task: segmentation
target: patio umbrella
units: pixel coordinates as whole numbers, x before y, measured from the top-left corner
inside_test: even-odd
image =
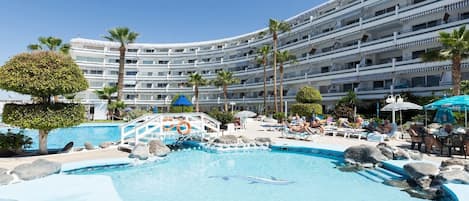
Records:
[[[455,122],[455,119],[453,114],[451,110],[452,109],[446,108],[442,108],[438,109],[433,121],[436,122],[444,124],[445,123],[451,123],[451,124]]]
[[[182,111],[180,112],[183,112],[184,107],[187,106],[192,106],[192,103],[184,96],[182,95],[177,98],[179,99],[175,99],[177,100],[171,105],[176,106],[180,106],[182,107]]]
[[[395,103],[392,103],[385,106],[380,110],[383,111],[399,111],[400,113],[400,120],[401,130],[403,129],[402,126],[402,110],[421,110],[423,107],[419,105],[409,102],[399,102]]]
[[[432,110],[443,108],[446,108],[451,110],[454,111],[456,110],[465,112],[465,127],[468,127],[467,120],[467,111],[469,108],[469,95],[462,95],[458,96],[455,96],[447,98],[442,99],[429,104],[424,106],[425,109]]]
[[[246,118],[255,117],[257,114],[251,111],[242,111],[237,113],[233,116],[240,118]]]

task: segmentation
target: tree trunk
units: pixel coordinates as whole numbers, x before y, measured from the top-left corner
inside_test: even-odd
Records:
[[[113,112],[112,109],[110,109],[108,108],[107,120],[112,120],[113,113],[112,115]],[[108,107],[112,104],[112,100],[110,95],[109,97],[107,105],[108,103]]]
[[[264,116],[266,114],[267,104],[266,98],[267,94],[266,81],[267,77],[266,73],[267,63],[267,58],[265,57],[263,62],[264,66],[264,81],[263,85],[264,84],[263,103],[263,112]]]
[[[453,95],[455,96],[460,95],[460,91],[461,73],[461,56],[459,55],[452,58],[452,75],[453,91]]]
[[[283,63],[280,63],[280,87],[279,91],[280,95],[280,112],[284,112],[283,106],[284,108],[283,99],[283,72],[284,74],[283,69]]]
[[[273,64],[274,72],[273,70],[274,84],[274,89],[273,93],[274,97],[274,110],[276,114],[278,111],[277,94],[277,84],[276,86],[277,81],[277,77],[276,73],[277,69],[277,35],[274,31],[273,35],[274,39],[273,40]]]
[[[48,132],[50,131],[46,130],[39,130],[39,154],[43,155],[48,154],[47,142]]]
[[[119,66],[118,75],[117,88],[118,92],[117,97],[117,101],[121,101],[123,96],[123,89],[124,83],[123,85],[124,79],[124,72],[125,58],[125,54],[126,50],[125,46],[121,46],[119,49],[120,53]]]
[[[196,108],[196,112],[199,112],[199,98],[198,100],[199,92],[198,87],[199,86],[195,85],[195,96]]]
[[[228,112],[228,108],[227,97],[227,85],[225,85],[223,86],[224,100],[224,106],[225,112]]]

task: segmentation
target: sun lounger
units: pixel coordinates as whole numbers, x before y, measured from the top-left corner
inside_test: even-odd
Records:
[[[397,132],[397,126],[394,122],[392,125],[392,129],[391,129],[390,133],[386,134],[383,134],[376,131],[367,135],[367,141],[378,142],[382,142],[386,140],[391,139],[397,136],[396,134]]]
[[[319,136],[319,135],[305,131],[306,132],[301,132],[291,131],[288,127],[284,127],[282,134],[282,137],[289,139],[293,139],[308,140],[306,141],[312,140],[312,137],[315,136]]]

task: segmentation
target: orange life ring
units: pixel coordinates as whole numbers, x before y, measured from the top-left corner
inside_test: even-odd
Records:
[[[176,129],[177,127],[177,132],[180,134],[185,135],[189,134],[191,130],[191,126],[189,122],[182,120],[183,121],[179,121],[179,124],[178,122]],[[186,129],[185,130],[181,130],[181,125],[185,125],[186,127]]]

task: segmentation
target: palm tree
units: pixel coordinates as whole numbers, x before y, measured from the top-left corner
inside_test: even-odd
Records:
[[[267,105],[266,101],[267,91],[266,85],[267,77],[266,69],[268,64],[268,56],[270,52],[271,47],[267,45],[265,45],[258,49],[258,54],[262,56],[256,60],[258,63],[263,65],[264,69],[264,76],[263,74],[264,79],[263,82],[264,80],[263,87],[264,85],[263,102],[263,110],[264,114],[266,113],[266,109]]]
[[[28,50],[34,51],[37,50],[42,50],[46,49],[50,51],[57,51],[62,53],[67,54],[69,53],[70,45],[67,43],[62,44],[62,39],[56,37],[50,36],[48,37],[39,37],[38,39],[39,43],[37,44],[31,44],[27,46]]]
[[[296,56],[292,54],[289,51],[285,50],[287,51],[278,52],[277,62],[279,63],[280,79],[280,111],[283,112],[283,88],[284,70],[284,63],[291,61],[296,61]]]
[[[443,46],[441,50],[432,51],[428,52],[422,56],[423,61],[429,62],[434,61],[452,60],[452,75],[453,91],[453,95],[459,95],[461,91],[460,92],[461,74],[461,61],[465,59],[469,58],[469,32],[464,25],[458,29],[454,29],[452,33],[444,32],[439,32],[439,41]]]
[[[119,53],[120,51],[119,64],[118,76],[117,87],[117,101],[121,101],[123,94],[124,71],[125,59],[126,47],[129,43],[133,43],[135,41],[139,34],[135,32],[131,32],[128,27],[116,27],[116,28],[108,30],[109,35],[103,37],[106,39],[113,42],[119,42],[120,44]]]
[[[194,86],[194,92],[196,107],[196,112],[199,112],[199,86],[206,86],[208,83],[208,81],[202,77],[203,76],[197,73],[193,73],[189,75],[189,79],[188,83],[192,86]]]
[[[218,87],[223,87],[224,101],[224,109],[226,113],[228,111],[227,94],[227,86],[232,84],[236,84],[240,82],[241,81],[237,78],[234,78],[232,72],[229,72],[224,70],[217,73],[217,77],[214,81],[213,79],[213,84]]]
[[[273,39],[273,65],[274,71],[273,75],[274,79],[274,103],[275,113],[279,112],[278,111],[277,94],[277,84],[276,86],[277,78],[276,71],[277,63],[276,65],[277,59],[277,50],[278,36],[278,32],[285,32],[290,30],[290,26],[288,23],[271,19],[269,21],[269,30],[272,35]]]
[[[112,105],[112,95],[117,92],[117,87],[115,87],[105,86],[103,89],[94,91],[94,92],[98,97],[100,99],[107,100],[108,108],[108,113],[107,118],[112,117],[113,110],[108,106]]]
[[[463,80],[465,81],[461,81],[461,94],[468,95],[469,95],[469,80]]]

